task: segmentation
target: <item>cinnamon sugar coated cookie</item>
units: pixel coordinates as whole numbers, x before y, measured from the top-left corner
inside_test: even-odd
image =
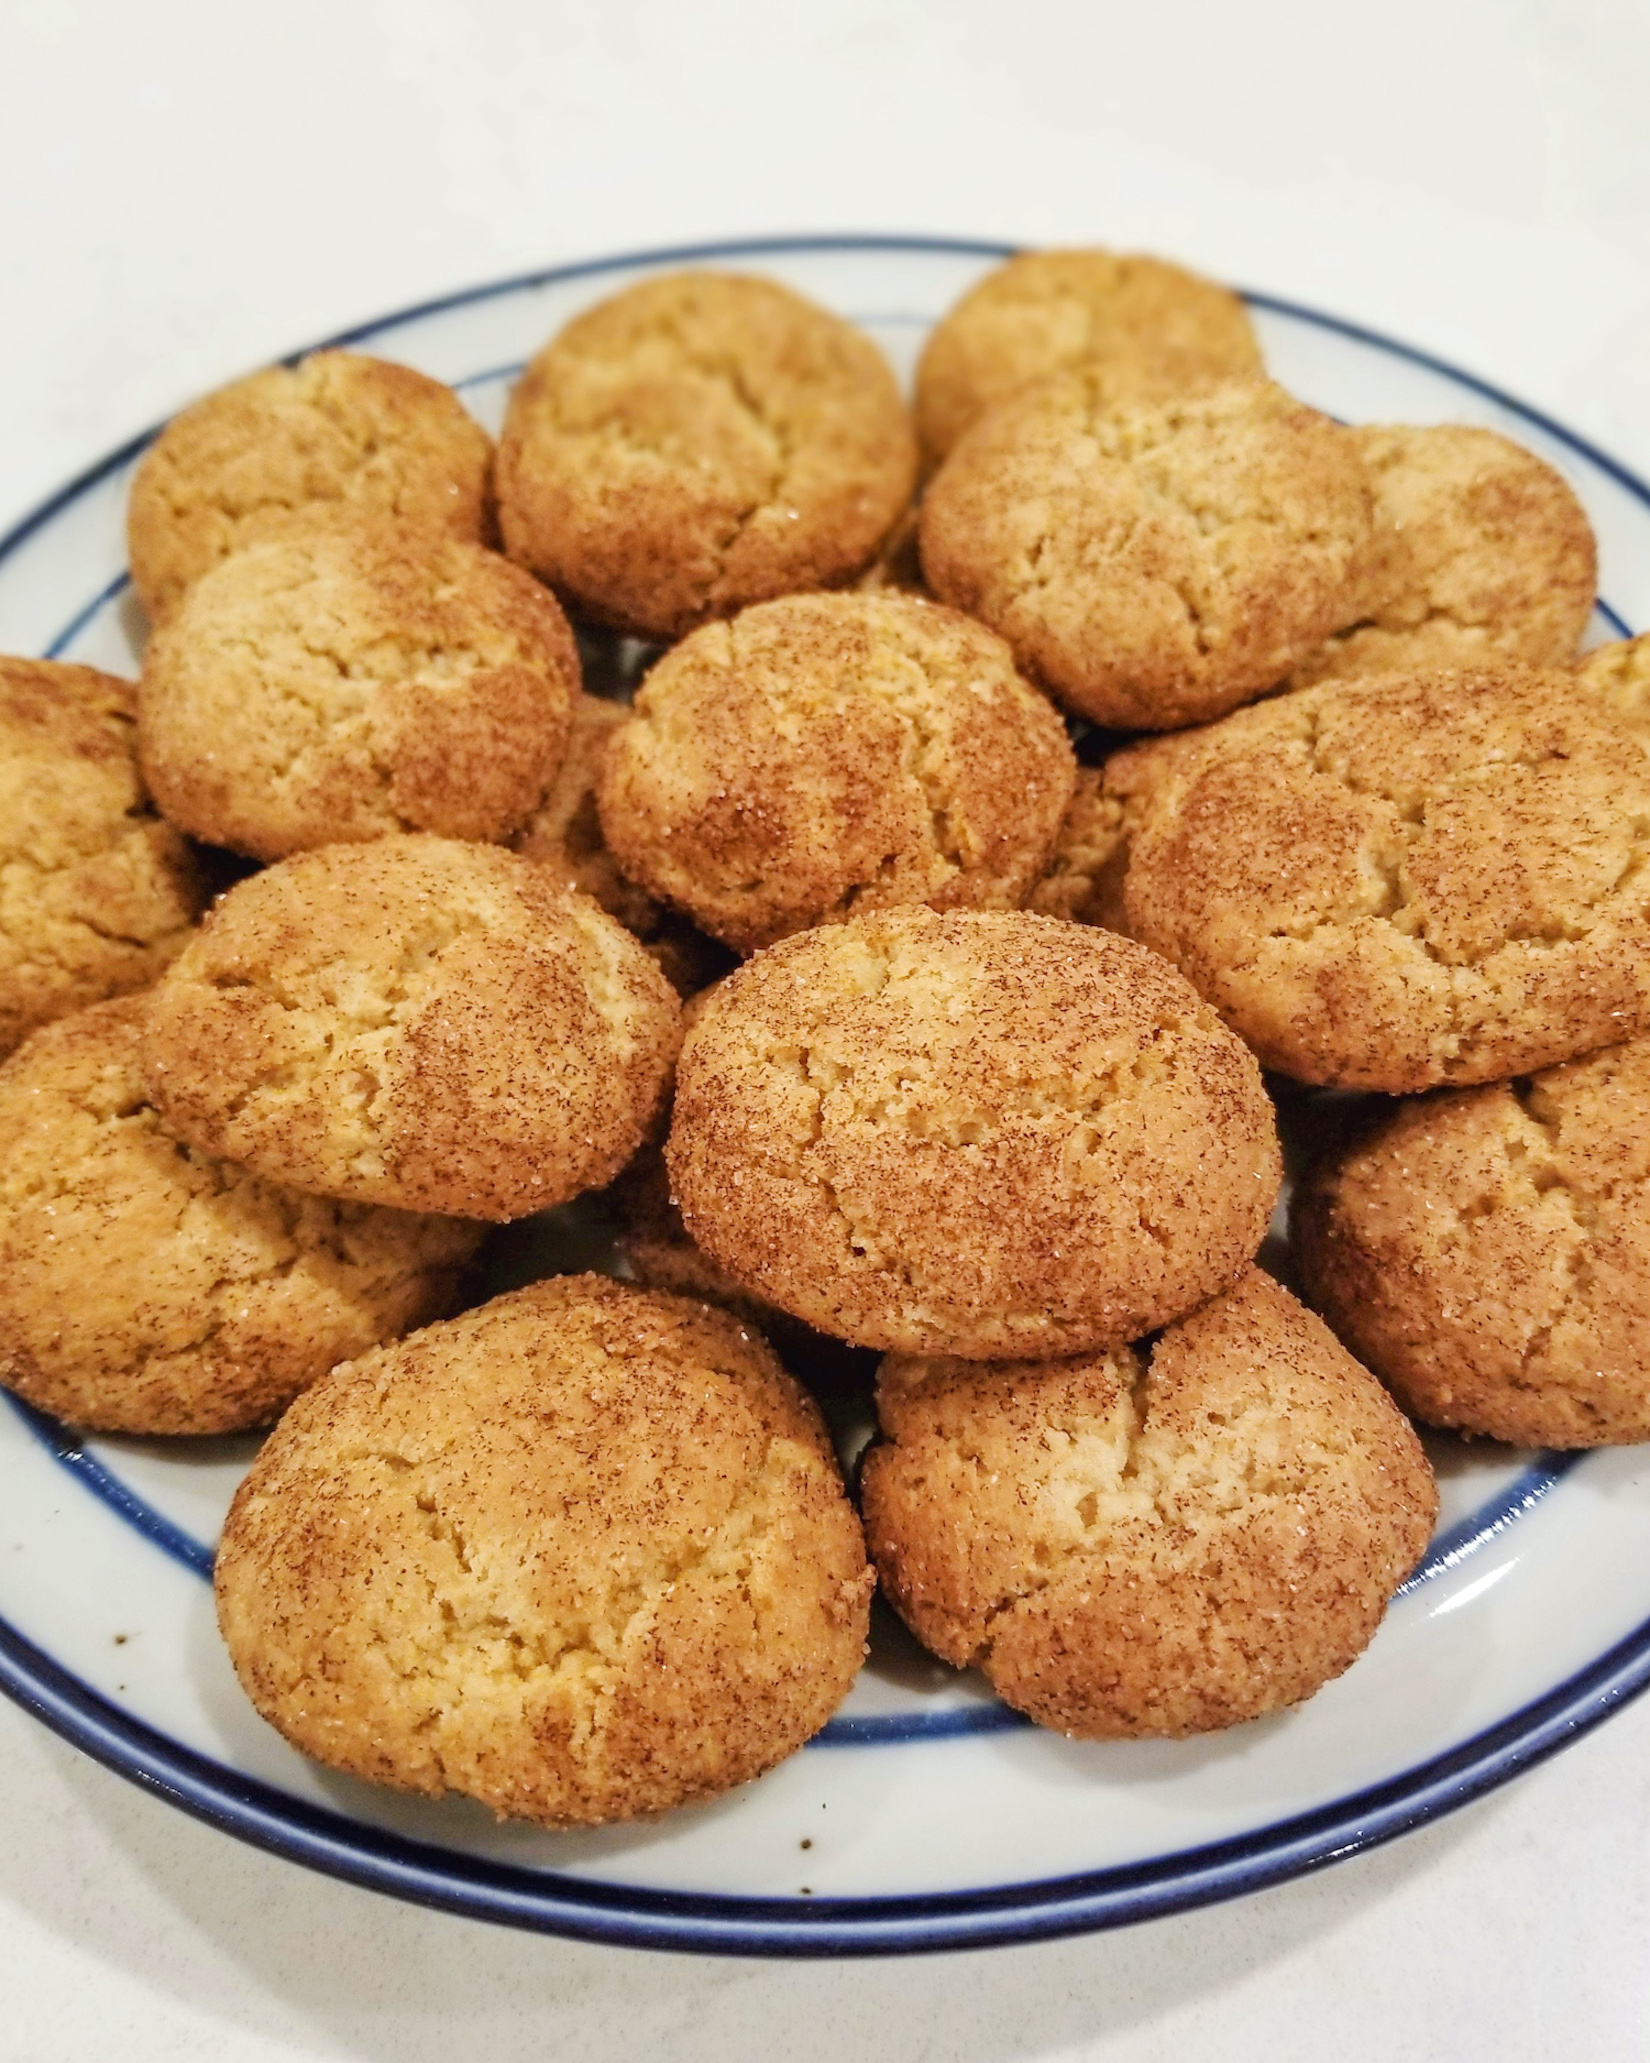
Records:
[[[474,544],[364,516],[311,525],[241,551],[199,579],[151,640],[144,662],[140,731],[144,771],[167,817],[196,835],[264,860],[325,844],[417,829],[469,840],[504,840],[538,807],[564,752],[580,672],[572,634],[554,598],[516,566]]]
[[[1650,1439],[1650,1041],[1641,1038],[1516,1082],[1436,1094],[1383,1112],[1349,1143],[1326,1154],[1295,1195],[1291,1228],[1309,1296],[1352,1350],[1387,1382],[1405,1408],[1428,1422],[1529,1446],[1582,1447]]]
[[[1092,249],[1023,252],[987,274],[936,324],[925,343],[916,378],[916,418],[923,451],[932,463],[944,458],[966,430],[990,408],[1034,381],[1080,364],[1100,361],[1124,376],[1190,383],[1200,371],[1207,378],[1260,375],[1261,355],[1246,311],[1239,297],[1215,283],[1157,258]]]
[[[1332,633],[1357,618],[1362,600],[1354,585],[1370,545],[1373,498],[1357,445],[1348,432],[1266,381],[1237,381],[1159,401],[1109,392],[1103,369],[1081,368],[1040,382],[997,407],[958,444],[923,498],[920,529],[922,565],[935,594],[1004,634],[1024,671],[1077,713],[1118,728],[1168,730],[1207,720],[1275,685]]]
[[[153,996],[144,1040],[149,1088],[169,1124],[193,1145],[294,1186],[324,1195],[493,1220],[518,1218],[611,1180],[640,1143],[665,1091],[678,1033],[678,997],[638,943],[593,903],[499,848],[409,836],[303,854],[243,881],[221,900]]]
[[[1123,803],[1105,790],[1103,769],[1088,766],[1078,768],[1073,796],[1062,821],[1048,866],[1028,898],[1025,907],[1045,915],[1122,930],[1121,883],[1127,860],[1128,831]]]
[[[1376,526],[1367,575],[1369,593],[1363,619],[1331,639],[1295,672],[1296,683],[1424,667],[1480,667],[1506,658],[1538,666],[1561,666],[1572,659],[1594,604],[1598,554],[1590,523],[1574,492],[1554,468],[1499,433],[1476,427],[1379,425],[1353,429],[1374,489]]]
[[[695,632],[656,664],[637,695],[633,716],[608,746],[596,789],[605,839],[627,874],[688,913],[701,928],[742,952],[851,912],[903,904],[1011,908],[1020,903],[1045,866],[1072,788],[1076,763],[1063,723],[1047,699],[1017,676],[1008,647],[989,631],[948,609],[897,594],[787,596]]]
[[[1250,1267],[1227,1293],[1167,1329],[1154,1346],[1057,1361],[967,1362],[889,1357],[878,1378],[878,1409],[885,1439],[869,1451],[861,1474],[866,1528],[884,1589],[920,1640],[951,1664],[981,1666],[1002,1697],[1043,1724],[1084,1737],[1193,1734],[1242,1722],[1299,1702],[1349,1666],[1373,1636],[1391,1596],[1423,1552],[1437,1512],[1436,1484],[1412,1427],[1324,1326],[1267,1276]]]
[[[345,350],[317,351],[296,366],[263,370],[207,396],[174,418],[144,456],[133,481],[127,519],[132,581],[152,620],[167,614],[190,584],[232,552],[277,532],[294,518],[346,507],[424,525],[473,542],[484,537],[489,519],[490,440],[450,388],[410,368]]]
[[[1596,695],[1615,718],[1640,735],[1650,734],[1650,633],[1630,639],[1610,642],[1595,649],[1577,662],[1575,679],[1585,692]]]
[[[682,272],[634,285],[577,317],[533,360],[511,398],[498,463],[500,516],[507,549],[592,620],[647,635],[674,638],[697,624],[774,595],[849,581],[869,563],[910,498],[916,467],[914,435],[893,374],[873,342],[847,322],[774,281],[709,272]]]
[[[146,1096],[140,1054],[143,996],[97,1005],[36,1033],[0,1072],[0,1383],[73,1425],[136,1434],[218,1434],[270,1422],[295,1395],[338,1363],[442,1312],[481,1230],[453,1220],[328,1201],[298,1193],[180,1144]]]
[[[859,1345],[968,1356],[1072,1352],[1137,1336],[1217,1293],[1259,1247],[1278,1190],[1279,1154],[1272,1110],[1253,1059],[1163,961],[1106,932],[1027,914],[906,910],[863,917],[788,939],[745,965],[705,998],[683,1047],[666,1160],[690,1237],[749,1290],[821,1330]]]
[[[1233,736],[1183,753],[1131,843],[1124,897],[1130,932],[1173,961],[1269,1066],[1309,1083],[1400,1092],[1494,1080],[1557,1063],[1650,1028],[1650,757],[1639,740],[1564,675],[1508,666],[1474,673],[1421,672],[1306,688],[1232,718]]]
[[[307,1754],[358,1777],[429,1795],[467,1793],[500,1814],[556,1826],[630,1819],[722,1793],[770,1768],[819,1730],[847,1692],[865,1651],[872,1574],[818,1411],[754,1334],[707,1307],[589,1276],[542,1281],[342,1368],[286,1414],[233,1502],[215,1572],[220,1625],[244,1687],[262,1715]]]
[[[207,894],[204,878],[184,839],[149,806],[136,755],[136,694],[130,683],[83,666],[0,655],[0,1055],[11,1051],[31,1030],[80,1007],[151,983],[182,947]]]

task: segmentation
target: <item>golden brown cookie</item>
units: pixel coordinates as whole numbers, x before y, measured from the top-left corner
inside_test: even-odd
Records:
[[[1412,1427],[1328,1330],[1270,1278],[1250,1267],[1227,1293],[1167,1329],[1154,1346],[1056,1361],[968,1362],[890,1357],[879,1375],[878,1408],[885,1439],[867,1453],[862,1478],[866,1531],[885,1591],[921,1641],[954,1666],[980,1665],[1003,1698],[1041,1723],[1077,1736],[1184,1735],[1232,1725],[1299,1702],[1346,1669],[1373,1637],[1391,1596],[1423,1552],[1437,1512],[1436,1483]]]
[[[629,705],[580,692],[574,702],[564,758],[539,809],[510,844],[523,857],[552,870],[562,885],[590,896],[639,939],[683,997],[697,992],[731,969],[734,955],[624,876],[603,839],[595,798],[595,780],[608,739],[630,718]]]
[[[86,1004],[149,985],[182,947],[208,893],[200,867],[182,837],[149,806],[136,752],[136,694],[130,683],[85,667],[29,658],[0,656],[0,1057],[32,1030]]]
[[[1384,1379],[1407,1410],[1430,1422],[1522,1445],[1580,1447],[1650,1439],[1650,1041],[1641,1038],[1519,1081],[1437,1094],[1385,1108],[1356,1136],[1321,1159],[1295,1195],[1290,1221],[1308,1295],[1354,1352]]]
[[[691,271],[643,281],[573,319],[532,362],[511,398],[497,464],[500,514],[507,550],[592,620],[647,635],[673,638],[700,623],[774,595],[849,581],[869,563],[910,498],[916,467],[914,435],[893,374],[873,342],[846,322],[773,280]]]
[[[1607,643],[1587,654],[1576,664],[1575,679],[1588,692],[1597,696],[1616,718],[1640,735],[1650,735],[1650,633],[1633,638]]]
[[[920,528],[922,565],[935,594],[1004,634],[1023,670],[1078,713],[1116,728],[1168,730],[1207,720],[1274,686],[1332,633],[1356,619],[1372,521],[1371,491],[1356,443],[1347,431],[1267,382],[1236,381],[1166,401],[1117,398],[1094,367],[1048,378],[998,406],[959,443],[923,497]]]
[[[516,566],[473,543],[355,515],[294,529],[282,538],[248,546],[200,578],[149,642],[139,709],[143,766],[161,808],[173,822],[207,840],[265,860],[325,844],[418,829],[461,839],[503,841],[538,807],[564,751],[580,671],[571,632],[555,599]]]
[[[1131,843],[1124,897],[1130,932],[1170,958],[1270,1067],[1310,1083],[1401,1092],[1499,1079],[1568,1059],[1650,1028],[1650,761],[1641,742],[1574,688],[1573,677],[1506,665],[1494,671],[1393,675],[1305,688],[1232,718],[1233,735],[1184,753]]]
[[[678,1032],[678,997],[637,942],[593,903],[500,848],[408,836],[302,854],[245,880],[222,898],[153,996],[144,1041],[149,1088],[168,1123],[195,1146],[314,1193],[502,1222],[548,1207],[613,1178],[642,1140],[666,1087]]]
[[[82,1427],[138,1434],[216,1434],[268,1423],[298,1393],[338,1363],[437,1315],[445,1308],[481,1230],[454,1220],[322,1200],[290,1190],[183,1145],[166,1126],[143,1088],[139,1032],[148,1000],[140,995],[100,1004],[39,1031],[0,1071],[0,1381],[36,1406]]]
[[[923,902],[936,907],[1017,907],[1043,870],[1072,790],[1076,762],[1063,723],[1047,699],[1019,677],[1003,640],[953,611],[905,595],[856,593],[789,596],[696,631],[656,664],[637,695],[633,717],[608,746],[596,787],[603,832],[623,871],[741,953],[855,911]]]
[[[491,442],[449,387],[404,366],[343,350],[318,351],[294,367],[271,367],[212,393],[174,418],[148,450],[133,480],[127,518],[133,584],[152,620],[166,615],[191,583],[231,553],[282,530],[292,519],[345,508],[429,526],[474,542],[487,534]]]
[[[1508,658],[1537,666],[1562,666],[1572,659],[1593,607],[1597,575],[1597,546],[1585,511],[1562,475],[1531,452],[1491,430],[1462,425],[1380,425],[1354,429],[1375,494],[1375,535],[1368,567],[1369,594],[1362,620],[1333,637],[1294,672],[1295,683],[1426,667],[1479,668]]]
[[[1127,861],[1129,829],[1122,799],[1105,791],[1103,768],[1086,766],[1078,768],[1073,796],[1061,824],[1049,865],[1025,902],[1027,908],[1047,916],[1100,925],[1113,931],[1125,928],[1120,897]]]
[[[706,997],[684,1043],[666,1160],[689,1235],[749,1290],[823,1331],[863,1346],[979,1357],[1074,1351],[1138,1336],[1220,1291],[1258,1248],[1277,1192],[1280,1160],[1272,1110],[1253,1059],[1160,959],[1111,933],[1028,914],[904,910],[863,917],[786,940],[740,968]]]
[[[215,1571],[220,1626],[244,1688],[262,1714],[303,1752],[358,1777],[429,1795],[465,1793],[504,1815],[557,1826],[629,1819],[720,1794],[768,1770],[820,1729],[848,1690],[864,1653],[872,1577],[819,1413],[756,1336],[708,1307],[584,1275],[537,1283],[341,1368],[288,1413],[257,1459],[231,1509]]]
[[[1200,276],[1157,258],[1090,249],[1023,252],[987,274],[934,326],[916,372],[916,416],[923,452],[930,464],[938,463],[988,409],[1037,380],[1081,364],[1100,361],[1120,377],[1186,386],[1198,377],[1259,376],[1262,359],[1246,310],[1237,295]]]

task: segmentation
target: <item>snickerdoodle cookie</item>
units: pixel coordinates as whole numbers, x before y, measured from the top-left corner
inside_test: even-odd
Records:
[[[1504,659],[1555,667],[1570,662],[1593,607],[1598,555],[1589,519],[1573,491],[1555,469],[1505,436],[1479,427],[1382,425],[1354,429],[1375,496],[1375,534],[1367,564],[1368,600],[1359,622],[1333,637],[1294,672],[1296,683],[1424,667],[1480,667]]]
[[[344,1366],[296,1404],[264,1447],[232,1505],[215,1571],[220,1625],[242,1683],[259,1711],[302,1751],[358,1777],[429,1795],[465,1793],[504,1815],[560,1826],[628,1819],[719,1794],[766,1771],[819,1730],[847,1692],[864,1654],[872,1576],[819,1413],[754,1334],[706,1306],[588,1276],[543,1281]]]
[[[1145,381],[1188,384],[1200,373],[1210,378],[1259,375],[1263,361],[1242,300],[1209,280],[1157,258],[1089,249],[1023,252],[986,275],[934,326],[918,365],[915,408],[924,456],[937,463],[986,410],[1034,381],[1082,363],[1099,362]]]
[[[1251,1267],[1226,1294],[1168,1328],[1154,1346],[1062,1360],[978,1363],[890,1356],[879,1375],[878,1410],[885,1439],[867,1454],[862,1480],[866,1533],[886,1592],[922,1642],[955,1666],[980,1665],[1002,1697],[1043,1724],[1084,1737],[1194,1734],[1254,1718],[1302,1700],[1345,1669],[1369,1643],[1393,1593],[1423,1552],[1437,1512],[1436,1483],[1413,1430],[1371,1376],[1281,1286]]]
[[[1359,1135],[1326,1155],[1295,1194],[1291,1227],[1308,1295],[1352,1350],[1385,1380],[1407,1409],[1429,1422],[1526,1445],[1572,1447],[1650,1440],[1650,1041],[1641,1038],[1519,1081],[1437,1094],[1385,1109]]]
[[[1047,698],[1020,678],[1004,641],[956,612],[904,595],[853,593],[786,596],[695,632],[656,664],[636,697],[633,717],[608,746],[596,790],[605,839],[627,875],[687,912],[701,928],[743,952],[853,911],[921,902],[937,907],[1016,907],[1042,873],[1071,793],[1076,763],[1064,725]]]
[[[1127,862],[1129,827],[1122,799],[1106,790],[1102,767],[1079,767],[1072,799],[1063,818],[1046,871],[1026,900],[1026,907],[1040,914],[1122,930],[1121,889]]]
[[[774,280],[685,271],[636,284],[571,321],[531,363],[511,399],[497,464],[500,516],[507,549],[592,620],[649,635],[674,638],[698,623],[775,595],[850,580],[867,565],[909,501],[916,465],[914,433],[891,370],[869,337]]]
[[[1641,742],[1564,675],[1507,666],[1471,673],[1428,672],[1319,684],[1240,713],[1177,760],[1132,839],[1123,895],[1131,933],[1171,959],[1268,1065],[1305,1082],[1401,1092],[1494,1080],[1557,1063],[1650,1028],[1650,758]]]
[[[269,1422],[297,1394],[334,1365],[441,1313],[481,1230],[457,1221],[307,1197],[183,1145],[167,1127],[145,1094],[139,1036],[147,999],[140,995],[100,1004],[37,1032],[0,1071],[0,1381],[30,1402],[79,1426],[141,1434],[220,1433]]]
[[[562,884],[590,896],[639,939],[683,996],[696,992],[731,969],[733,954],[623,875],[606,844],[597,812],[594,788],[602,756],[612,734],[629,720],[629,705],[580,692],[574,700],[565,754],[539,809],[511,842],[512,849],[535,864],[551,869]]]
[[[472,542],[484,536],[489,517],[490,440],[450,388],[407,367],[351,352],[332,350],[315,353],[296,366],[263,370],[205,397],[172,420],[147,452],[133,480],[127,518],[132,580],[150,617],[164,617],[191,583],[231,553],[282,529],[293,518],[348,507],[438,529]]]
[[[922,564],[935,594],[1002,632],[1025,671],[1078,713],[1117,728],[1169,730],[1212,718],[1275,685],[1331,634],[1357,619],[1372,524],[1372,493],[1356,442],[1347,431],[1264,380],[1236,381],[1163,400],[1117,397],[1098,368],[1084,367],[1046,379],[998,406],[960,441],[924,496],[920,526]]]
[[[564,751],[580,669],[571,631],[555,599],[519,567],[475,544],[368,516],[307,525],[239,552],[198,579],[149,643],[139,704],[143,767],[159,804],[173,822],[207,840],[265,860],[324,844],[419,830],[470,840],[504,840],[538,807]]]
[[[32,1029],[80,1007],[151,983],[182,946],[207,894],[204,879],[183,838],[149,806],[136,755],[136,694],[130,683],[82,666],[0,655],[0,1055],[10,1051]]]
[[[545,871],[496,847],[399,836],[296,856],[240,883],[221,900],[152,996],[144,1043],[149,1087],[168,1123],[192,1144],[298,1188],[343,1198],[504,1221],[550,1206],[612,1178],[639,1144],[656,1112],[673,1061],[680,1008],[674,991],[637,942],[587,898],[564,889]]]
[[[1583,657],[1575,668],[1574,678],[1585,691],[1598,697],[1617,719],[1642,736],[1650,734],[1650,633],[1604,644]]]
[[[749,1290],[825,1332],[867,1347],[968,1356],[1072,1352],[1138,1336],[1222,1290],[1259,1246],[1279,1187],[1279,1153],[1273,1115],[1254,1059],[1164,962],[1109,932],[1024,913],[918,911],[883,912],[793,937],[757,956],[707,995],[684,1043],[666,1160],[689,1235]]]

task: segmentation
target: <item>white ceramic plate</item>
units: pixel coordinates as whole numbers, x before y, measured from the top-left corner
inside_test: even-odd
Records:
[[[176,1804],[248,1840],[363,1884],[477,1917],[636,1945],[778,1954],[891,1952],[997,1942],[1117,1924],[1239,1893],[1356,1851],[1460,1804],[1561,1745],[1650,1682],[1650,1450],[1626,1449],[1575,1459],[1437,1441],[1445,1510],[1438,1538],[1362,1660],[1303,1708],[1216,1737],[1179,1743],[1077,1744],[1032,1728],[994,1701],[984,1683],[930,1662],[885,1621],[870,1665],[825,1735],[778,1770],[726,1799],[649,1825],[566,1835],[493,1823],[477,1805],[406,1800],[326,1773],[291,1752],[242,1697],[213,1628],[210,1545],[253,1442],[79,1441],[9,1398],[0,1407],[0,1686],[87,1751]],[[465,293],[355,330],[346,339],[455,383],[494,428],[515,368],[573,312],[631,280],[682,263],[730,264],[775,275],[863,324],[907,372],[927,327],[1003,249],[926,240],[849,237],[767,241],[597,261]],[[1428,356],[1334,319],[1256,297],[1254,310],[1274,373],[1301,396],[1349,420],[1467,420],[1503,429],[1560,467],[1589,507],[1602,547],[1601,636],[1650,622],[1650,488],[1558,425]],[[144,437],[71,484],[0,542],[0,650],[47,653],[134,672],[139,625],[122,570],[124,494]],[[542,1230],[539,1272],[586,1263],[564,1221]]]

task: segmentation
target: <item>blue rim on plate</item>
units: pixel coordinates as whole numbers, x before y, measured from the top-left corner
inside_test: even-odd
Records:
[[[1101,1870],[964,1892],[857,1898],[765,1898],[665,1892],[504,1865],[402,1837],[303,1801],[188,1748],[118,1709],[0,1617],[0,1689],[72,1744],[154,1795],[251,1844],[361,1886],[468,1917],[607,1943],[699,1952],[788,1957],[892,1954],[1003,1944],[1124,1925],[1245,1894],[1359,1853],[1469,1802],[1576,1739],[1650,1686],[1650,1619],[1540,1698],[1443,1754],[1331,1804],[1222,1841]],[[1015,245],[890,234],[760,238],[638,252],[536,271],[417,304],[325,339],[325,345],[357,345],[408,321],[531,288],[640,267],[836,250],[1007,258]],[[1251,305],[1349,338],[1439,374],[1507,410],[1589,461],[1650,510],[1650,485],[1560,423],[1447,361],[1364,326],[1258,292]],[[1436,1544],[1414,1582],[1517,1519],[1573,1460],[1547,1456],[1502,1498]],[[73,501],[135,458],[157,434],[157,425],[78,475],[0,537],[0,564]],[[206,1550],[184,1536],[160,1540],[143,1505],[112,1476],[101,1486],[63,1450],[58,1457],[158,1547],[196,1568]],[[125,584],[123,576],[99,595],[53,643],[57,650]]]

